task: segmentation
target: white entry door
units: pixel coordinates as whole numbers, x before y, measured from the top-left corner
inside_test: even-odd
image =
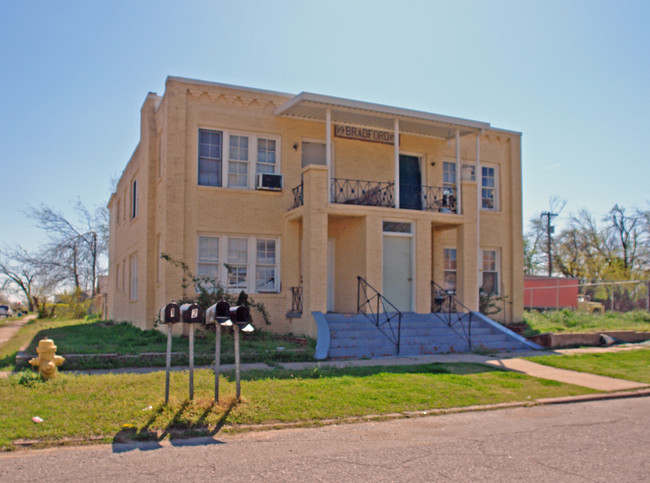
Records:
[[[394,305],[402,312],[412,312],[412,307],[413,281],[412,237],[383,235],[383,287],[382,294]]]

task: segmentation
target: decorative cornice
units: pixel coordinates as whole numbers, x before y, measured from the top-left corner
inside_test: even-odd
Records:
[[[240,105],[247,108],[250,107],[257,107],[263,109],[271,110],[282,104],[285,100],[276,100],[248,95],[228,94],[221,93],[206,89],[196,88],[187,88],[188,96],[197,99],[204,97],[204,96],[211,101],[231,105]]]

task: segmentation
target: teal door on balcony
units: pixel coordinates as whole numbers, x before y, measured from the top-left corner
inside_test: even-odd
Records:
[[[420,160],[418,157],[409,155],[399,155],[399,206],[403,209],[408,209],[421,210],[422,206],[421,197],[421,179]]]

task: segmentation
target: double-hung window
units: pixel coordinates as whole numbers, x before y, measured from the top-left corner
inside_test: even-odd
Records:
[[[276,141],[272,139],[268,139],[259,137],[257,140],[257,157],[256,174],[273,174],[276,170]]]
[[[246,136],[230,135],[229,140],[229,156],[228,160],[229,166],[228,186],[232,188],[248,188],[249,145],[249,138]]]
[[[495,167],[482,166],[481,168],[482,172],[481,185],[482,209],[487,210],[497,210],[497,172]]]
[[[247,290],[248,286],[248,238],[228,238],[228,289],[233,290]]]
[[[452,192],[456,187],[456,163],[452,162],[444,161],[443,164],[443,187],[447,190]]]
[[[135,254],[130,257],[130,300],[137,300],[138,296],[138,271],[137,254]]]
[[[482,275],[481,292],[485,294],[499,294],[499,255],[498,250],[482,250]]]
[[[256,279],[256,292],[276,292],[278,287],[277,280],[276,245],[275,239],[257,239]]]
[[[261,293],[275,293],[280,291],[279,268],[279,239],[275,238],[261,237],[225,236],[227,235],[212,236],[198,235],[197,269],[196,273],[200,276],[209,277],[220,281],[228,291],[233,292],[243,291]]]
[[[209,186],[221,186],[222,174],[222,142],[223,136],[222,132],[200,129],[199,132],[199,140],[198,181],[198,185]]]
[[[444,289],[453,293],[457,292],[456,291],[457,283],[457,252],[456,248],[444,248]]]
[[[219,280],[219,237],[199,236],[198,252],[197,275],[201,277],[211,278],[212,279]]]
[[[271,174],[279,172],[279,164],[280,141],[279,137],[234,132],[199,129],[198,164],[198,184],[203,186],[226,187],[240,189],[254,189],[256,185],[256,174]]]

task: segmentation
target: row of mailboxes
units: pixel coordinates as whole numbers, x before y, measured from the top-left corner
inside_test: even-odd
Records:
[[[179,305],[174,302],[168,304],[160,309],[159,315],[161,323],[166,324],[172,324],[180,322],[192,324],[200,324],[213,325],[218,323],[223,326],[232,326],[234,323],[241,327],[244,331],[248,332],[253,330],[250,320],[250,314],[248,309],[244,306],[230,306],[226,301],[220,301],[210,307],[204,312],[201,306],[195,303],[191,303]]]

